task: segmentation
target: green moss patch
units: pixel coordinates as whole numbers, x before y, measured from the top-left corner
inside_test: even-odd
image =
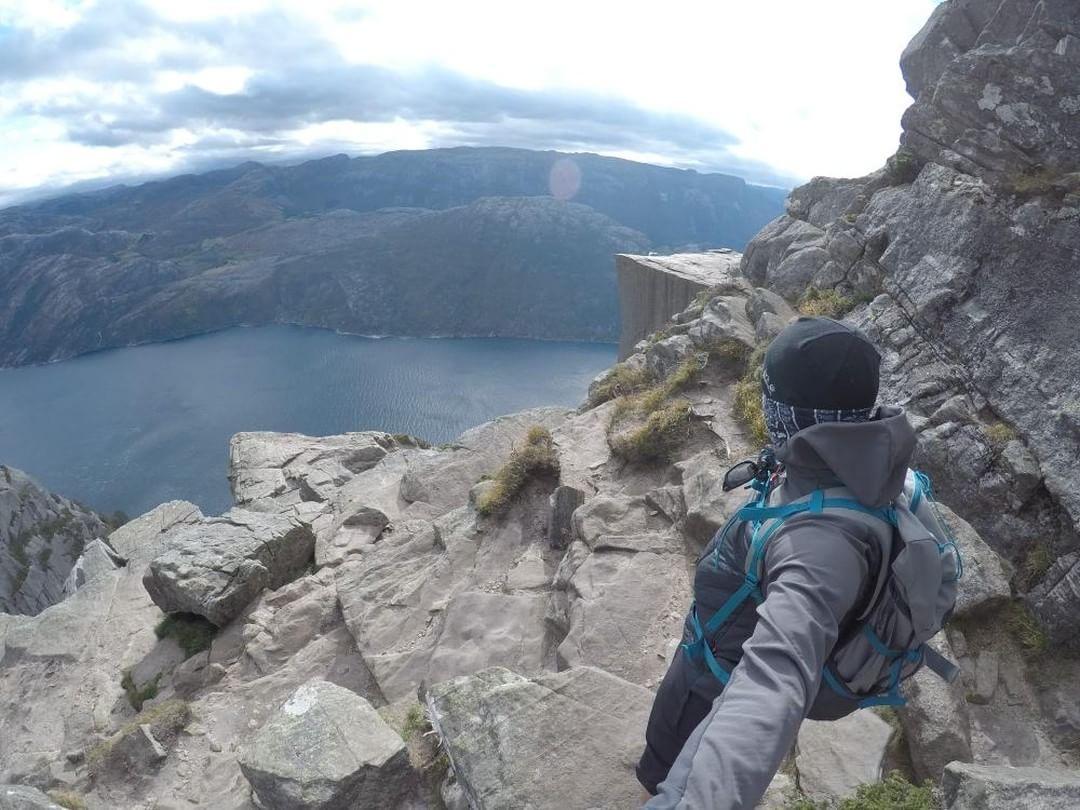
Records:
[[[87,810],[87,805],[82,795],[70,790],[55,789],[49,790],[47,794],[54,803],[68,810]]]
[[[1014,601],[1006,610],[1006,625],[1009,631],[1016,639],[1026,652],[1037,655],[1046,651],[1049,646],[1049,639],[1037,620],[1028,607],[1019,601]]]
[[[164,746],[170,746],[180,731],[190,723],[192,717],[190,708],[185,701],[177,699],[163,702],[141,712],[112,736],[87,750],[86,763],[92,776],[99,774],[107,765],[116,745],[127,736],[137,732],[140,726],[148,725],[155,739]]]
[[[733,407],[734,416],[746,427],[755,443],[762,446],[769,443],[769,436],[762,406],[762,373],[766,346],[759,346],[748,358],[743,376],[735,385]]]
[[[141,711],[145,702],[156,697],[159,691],[160,673],[140,688],[134,682],[130,670],[125,670],[122,675],[121,686],[124,690],[131,706],[137,711]]]
[[[558,477],[560,470],[559,462],[550,431],[540,426],[534,426],[529,430],[524,447],[513,449],[509,459],[495,475],[490,486],[477,500],[476,507],[479,513],[486,516],[505,510],[530,479],[543,476]]]

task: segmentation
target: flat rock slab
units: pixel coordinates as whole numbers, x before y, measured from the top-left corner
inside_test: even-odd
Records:
[[[430,687],[427,694],[429,714],[471,806],[477,810],[518,807],[534,810],[564,810],[567,806],[613,810],[641,806],[641,790],[633,771],[642,748],[647,717],[653,698],[652,692],[593,667],[581,667],[529,679],[497,667]]]
[[[368,701],[347,689],[316,678],[300,687],[258,733],[239,758],[240,767],[262,805],[269,810],[336,810],[340,808],[395,808],[410,787],[411,775],[406,746],[400,736],[387,725]]]
[[[1056,770],[1034,767],[1011,767],[1000,765],[981,765],[953,762],[945,768],[942,780],[942,789],[948,810],[1013,810],[1018,807],[1027,810],[1074,810],[1080,806],[1080,773],[1074,770]]]
[[[315,539],[310,526],[291,516],[234,509],[220,517],[178,527],[166,537],[162,553],[151,561],[141,581],[153,600],[163,611],[199,614],[222,627],[238,615],[264,588],[276,589],[297,577],[312,559]]]
[[[861,784],[879,781],[889,741],[893,731],[890,725],[872,712],[863,710],[836,721],[804,721],[798,736],[798,750],[796,761],[799,773],[799,784],[806,795],[815,800],[842,798],[852,795]]]

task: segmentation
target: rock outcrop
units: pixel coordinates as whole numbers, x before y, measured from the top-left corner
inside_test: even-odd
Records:
[[[1080,304],[1070,292],[1076,286],[1080,235],[1080,176],[1075,156],[1080,132],[1080,72],[1077,68],[1080,17],[1071,2],[953,0],[940,5],[901,61],[915,102],[904,116],[903,146],[881,171],[857,180],[818,179],[792,193],[785,216],[766,227],[747,248],[742,268],[750,279],[795,300],[809,287],[829,290],[857,308],[848,315],[885,349],[885,397],[906,404],[920,432],[921,464],[931,472],[944,501],[957,508],[981,535],[1024,574],[1018,583],[1024,590],[1046,575],[1046,563],[1076,550],[1080,503],[1075,482],[1080,479],[1080,441],[1074,404],[1080,399],[1080,365],[1067,350]],[[1064,628],[1060,616],[1080,604],[1050,583],[1033,595],[1032,606],[1060,641],[1077,631]],[[1071,557],[1052,571],[1056,581],[1063,581],[1077,561]]]
[[[665,327],[674,315],[683,311],[699,294],[732,281],[737,275],[741,254],[728,249],[718,249],[705,254],[682,254],[671,256],[616,255],[616,267],[621,324],[619,334],[619,360],[629,356],[638,342]]]
[[[96,539],[106,536],[111,530],[98,514],[72,501],[47,491],[25,473],[0,464],[0,612],[34,615],[65,596],[65,582],[84,549]]]

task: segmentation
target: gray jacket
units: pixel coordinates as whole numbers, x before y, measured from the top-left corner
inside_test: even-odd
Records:
[[[770,544],[766,554],[762,587],[766,599],[757,607],[758,621],[727,686],[714,702],[711,712],[689,738],[658,793],[645,807],[649,810],[750,810],[756,806],[794,741],[800,725],[819,691],[822,669],[837,639],[840,624],[856,604],[869,573],[863,545],[825,519],[806,517],[783,527]],[[845,485],[863,505],[873,508],[885,507],[900,495],[915,445],[915,434],[901,409],[885,408],[880,419],[865,423],[824,423],[796,433],[778,455],[786,467],[786,482],[770,497],[770,504],[783,504],[825,487]]]

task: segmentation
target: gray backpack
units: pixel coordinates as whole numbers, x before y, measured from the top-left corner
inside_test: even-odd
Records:
[[[690,612],[684,650],[692,660],[703,660],[713,674],[725,685],[731,675],[713,655],[713,639],[731,616],[749,597],[761,602],[762,565],[770,541],[785,522],[799,514],[841,510],[846,517],[866,524],[880,544],[881,560],[871,595],[856,618],[843,630],[823,670],[823,682],[842,700],[862,707],[905,704],[898,688],[924,665],[950,682],[959,674],[957,668],[926,644],[944,627],[954,607],[963,562],[954,538],[933,502],[929,479],[923,474],[909,470],[903,493],[889,506],[875,510],[862,505],[843,487],[819,490],[783,506],[769,506],[770,481],[759,477],[749,484],[760,494],[740,510],[723,530],[723,535],[745,522],[753,532],[745,560],[743,585],[702,625],[694,608]]]

